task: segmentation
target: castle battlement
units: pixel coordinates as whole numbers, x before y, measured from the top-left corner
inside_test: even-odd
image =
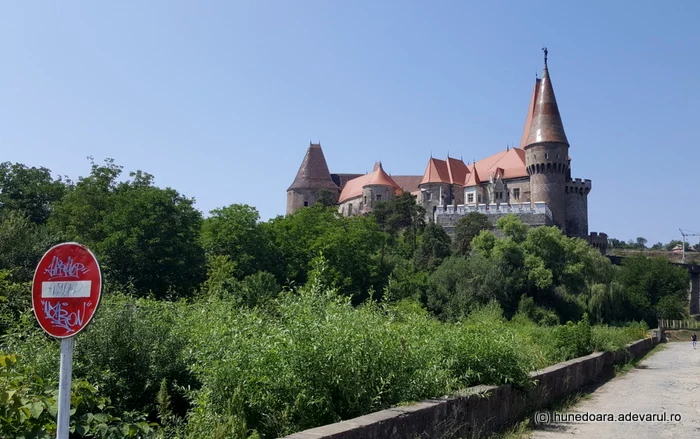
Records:
[[[462,204],[454,205],[445,205],[436,209],[434,215],[437,217],[443,215],[466,215],[471,212],[477,212],[488,215],[519,214],[532,213],[543,214],[550,219],[552,218],[552,213],[548,206],[543,202],[535,202],[530,205],[530,203],[520,204],[497,204],[493,203],[488,205],[484,204],[472,205],[466,205]]]
[[[597,248],[602,254],[606,253],[608,242],[608,235],[605,233],[591,232],[588,239],[589,243],[592,247]]]
[[[591,191],[592,187],[592,183],[590,179],[585,179],[577,178],[570,181],[566,182],[565,187],[565,191],[568,195],[568,193],[573,193],[587,195]]]

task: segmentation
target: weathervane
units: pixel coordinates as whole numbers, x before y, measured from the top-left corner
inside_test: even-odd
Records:
[[[544,53],[544,61],[545,67],[547,64],[548,50],[546,46],[542,48],[542,49]]]

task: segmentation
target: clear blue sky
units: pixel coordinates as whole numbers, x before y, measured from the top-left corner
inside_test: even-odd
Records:
[[[284,213],[286,194],[310,140],[321,141],[331,172],[365,172],[380,158],[392,174],[422,174],[430,154],[480,159],[519,141],[536,72],[542,71],[542,45],[548,46],[550,71],[571,148],[573,176],[594,180],[589,200],[589,228],[624,240],[643,236],[654,242],[680,238],[678,227],[700,231],[700,203],[697,170],[700,165],[700,2],[622,1],[575,2],[369,1],[293,1],[3,2],[0,6],[0,160],[48,167],[55,173],[76,178],[89,172],[88,155],[113,158],[128,171],[139,169],[155,174],[157,185],[173,187],[194,199],[202,212],[233,203],[256,205],[264,220]]]

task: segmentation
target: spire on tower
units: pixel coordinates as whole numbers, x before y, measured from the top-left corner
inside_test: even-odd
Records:
[[[545,45],[542,49],[544,53],[544,61],[545,67],[547,66],[548,50],[546,46]]]
[[[536,143],[549,142],[555,142],[568,144],[555,96],[548,70],[547,62],[547,49],[543,48],[545,55],[545,65],[543,71],[542,78],[536,83],[535,90],[533,94],[533,106],[529,115],[530,122],[527,139],[522,146],[525,147]]]

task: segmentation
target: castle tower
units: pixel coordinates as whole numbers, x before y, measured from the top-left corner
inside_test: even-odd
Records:
[[[397,193],[402,191],[401,187],[384,171],[380,161],[374,167],[373,172],[369,180],[362,186],[363,202],[362,212],[365,213],[371,212],[377,202],[386,201],[394,199]]]
[[[547,51],[545,47],[545,62],[542,78],[536,81],[532,102],[529,110],[525,129],[527,137],[523,136],[523,146],[525,151],[527,172],[530,176],[531,196],[531,202],[545,202],[551,211],[554,223],[566,234],[567,198],[565,187],[569,173],[569,165],[568,154],[569,146],[557,104],[547,65]]]
[[[324,193],[337,199],[339,194],[339,187],[333,182],[320,144],[316,144],[310,143],[301,165],[295,179],[292,184],[287,190],[287,199],[286,214],[292,214],[300,208],[313,205]]]

